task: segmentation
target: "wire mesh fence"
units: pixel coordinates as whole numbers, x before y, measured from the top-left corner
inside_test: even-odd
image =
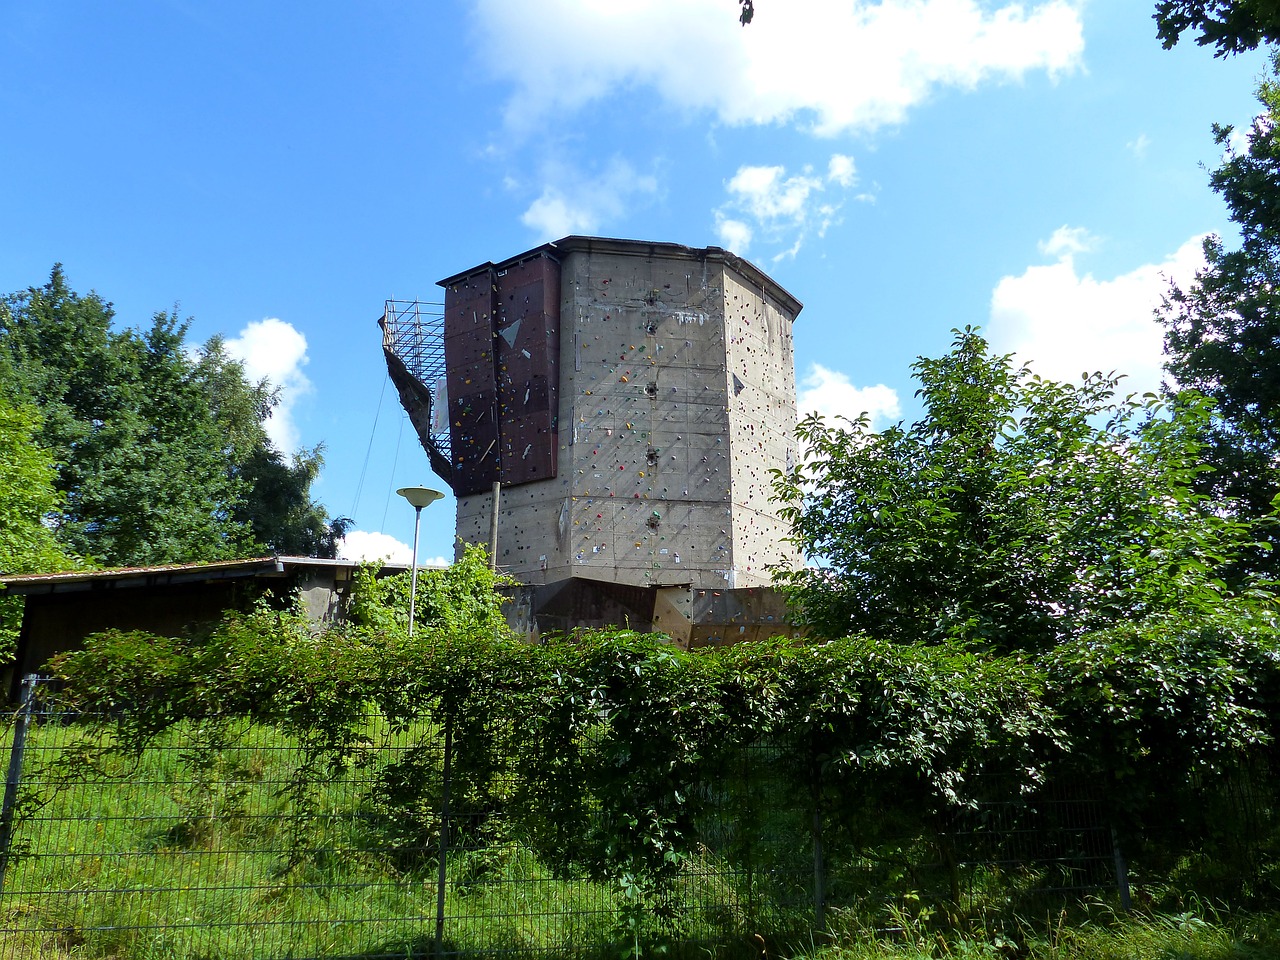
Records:
[[[661,940],[673,952],[759,954],[759,945],[807,942],[830,918],[851,914],[884,924],[886,906],[909,899],[969,903],[1097,890],[1114,882],[1114,854],[1101,802],[1081,791],[1014,798],[993,778],[989,803],[931,824],[907,811],[866,809],[858,800],[787,781],[777,750],[766,743],[741,752],[699,787],[695,853],[680,860],[662,887],[598,867],[609,844],[609,819],[588,801],[576,815],[592,821],[589,829],[569,828],[567,814],[543,808],[503,758],[501,720],[495,717],[493,748],[484,758],[455,755],[448,725],[395,729],[370,711],[359,750],[320,765],[298,736],[242,718],[209,717],[175,723],[134,751],[108,719],[68,713],[47,688],[7,721],[0,742],[10,761],[0,842],[0,960],[31,957],[360,958],[468,955],[611,956]]]

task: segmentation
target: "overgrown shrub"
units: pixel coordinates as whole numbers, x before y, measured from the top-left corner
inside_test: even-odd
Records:
[[[659,912],[682,866],[706,848],[708,812],[731,802],[745,829],[774,829],[857,852],[906,885],[899,866],[924,855],[907,844],[932,843],[949,899],[957,899],[964,851],[947,846],[948,824],[996,800],[1032,810],[1047,783],[1085,783],[1110,816],[1125,849],[1153,875],[1189,874],[1187,854],[1230,832],[1227,784],[1248,775],[1257,847],[1275,843],[1273,752],[1280,695],[1280,646],[1272,618],[1248,611],[1195,622],[1169,617],[1088,635],[1038,656],[979,654],[957,643],[909,645],[856,637],[812,645],[780,641],[687,653],[654,636],[609,630],[534,646],[517,642],[493,624],[481,592],[472,622],[425,620],[413,635],[371,615],[361,625],[315,634],[298,613],[261,609],[229,618],[206,638],[177,639],[115,633],[100,635],[60,663],[70,696],[85,709],[110,713],[122,743],[135,750],[178,721],[214,714],[241,717],[276,727],[302,744],[306,760],[295,781],[294,805],[305,812],[313,783],[369,754],[371,717],[407,742],[403,757],[385,769],[365,804],[371,823],[381,823],[391,849],[429,858],[437,833],[442,753],[449,743],[452,794],[460,808],[503,810],[505,822],[554,874],[581,872],[625,890],[648,910]],[[767,758],[769,795],[747,789],[708,791],[750,749]],[[479,845],[491,839],[495,824],[476,820],[451,825]],[[1257,865],[1246,856],[1228,870],[1241,878]]]

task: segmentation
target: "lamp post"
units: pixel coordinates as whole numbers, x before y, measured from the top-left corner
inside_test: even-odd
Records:
[[[415,524],[412,557],[411,590],[408,630],[408,635],[412,637],[414,628],[417,572],[418,567],[417,560],[420,520],[422,508],[445,496],[442,492],[424,487],[403,487],[396,490],[397,494],[405,498],[415,510]]]

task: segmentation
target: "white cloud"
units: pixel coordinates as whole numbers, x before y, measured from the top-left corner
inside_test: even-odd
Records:
[[[1150,146],[1150,138],[1144,133],[1140,133],[1138,137],[1126,144],[1126,148],[1139,159],[1145,158]]]
[[[842,154],[833,154],[829,161],[827,179],[843,187],[852,187],[856,182],[856,168],[853,158]]]
[[[808,199],[811,193],[822,190],[823,180],[802,174],[786,178],[783,166],[741,166],[726,187],[736,202],[758,220],[766,221],[778,219],[799,220],[804,219]]]
[[[382,560],[392,563],[408,565],[412,562],[412,547],[385,533],[354,530],[346,534],[339,543],[337,552],[338,558],[362,562]],[[449,566],[452,561],[441,556],[426,558],[419,556],[419,566],[436,567]]]
[[[992,345],[1001,352],[1012,351],[1041,375],[1057,380],[1076,381],[1086,372],[1116,372],[1127,376],[1121,387],[1124,392],[1156,391],[1162,378],[1163,329],[1152,316],[1171,279],[1186,283],[1203,264],[1202,237],[1193,237],[1159,263],[1147,264],[1108,280],[1078,271],[1073,255],[1083,248],[1062,239],[1089,235],[1061,228],[1041,249],[1058,253],[1057,263],[1029,267],[1019,276],[1004,276],[993,291],[989,332]]]
[[[1064,225],[1056,230],[1047,241],[1039,241],[1038,246],[1041,253],[1053,257],[1064,257],[1093,250],[1097,244],[1097,238],[1084,228],[1080,227],[1073,228]]]
[[[228,355],[242,362],[247,377],[255,382],[265,379],[279,391],[279,401],[264,425],[269,437],[278,450],[288,454],[297,449],[299,441],[297,430],[292,418],[294,407],[298,399],[313,388],[302,369],[308,361],[306,337],[287,322],[271,317],[245,325],[236,338],[227,340],[225,344]]]
[[[728,0],[654,0],[644,3],[621,3],[614,0],[476,0],[484,64],[516,87],[505,109],[510,126],[534,131],[550,113],[576,110],[621,88],[650,87],[679,109],[712,112],[722,122],[735,125],[795,124],[825,136],[903,122],[909,110],[940,88],[972,89],[982,82],[1019,80],[1031,71],[1046,71],[1052,78],[1079,68],[1084,44],[1079,0],[1047,0],[998,6],[979,0],[822,0],[764,3],[750,27],[740,27]]]
[[[809,413],[816,412],[825,418],[840,416],[856,419],[865,412],[871,419],[873,428],[881,426],[900,417],[900,402],[895,390],[882,384],[866,387],[855,387],[846,375],[815,363],[801,382],[797,397],[798,414],[802,418]]]
[[[412,547],[385,533],[351,530],[340,540],[337,550],[337,556],[342,559],[359,561],[384,560],[395,563],[410,564],[412,556]]]
[[[717,211],[716,218],[716,229],[722,246],[733,251],[743,251],[747,250],[754,234],[750,226],[741,220],[728,217]]]
[[[544,172],[545,185],[541,194],[526,210],[520,220],[538,235],[539,240],[555,240],[567,235],[597,233],[603,224],[621,219],[634,201],[651,198],[658,193],[658,181],[654,175],[641,175],[626,161],[615,157],[597,176],[590,176],[557,164],[549,165]]]
[[[784,166],[742,165],[725,186],[730,198],[714,213],[717,231],[722,245],[740,254],[745,254],[751,241],[759,235],[771,243],[790,244],[789,248],[773,257],[775,261],[795,255],[811,231],[821,236],[836,220],[843,201],[828,200],[827,187],[850,188],[858,183],[853,158],[837,153],[830,158],[826,177],[816,174],[810,165],[797,174],[788,177]]]

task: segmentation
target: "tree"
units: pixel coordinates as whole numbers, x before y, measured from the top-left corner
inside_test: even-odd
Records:
[[[1274,43],[1280,40],[1280,7],[1271,0],[1160,0],[1156,6],[1157,33],[1165,49],[1173,48],[1187,30],[1200,30],[1200,35],[1195,39],[1199,45],[1216,47],[1215,56],[1224,56],[1254,49],[1264,43]]]
[[[1185,288],[1173,283],[1157,315],[1166,328],[1166,367],[1174,382],[1169,391],[1192,390],[1212,398],[1217,407],[1207,425],[1205,458],[1215,469],[1202,477],[1199,485],[1247,517],[1269,517],[1280,488],[1280,138],[1275,127],[1280,118],[1280,87],[1276,80],[1277,60],[1273,60],[1273,77],[1262,82],[1257,95],[1265,112],[1250,126],[1243,151],[1233,148],[1235,131],[1231,126],[1214,126],[1215,142],[1226,151],[1222,163],[1210,176],[1211,187],[1225,199],[1231,219],[1240,229],[1240,247],[1228,250],[1219,236],[1208,237],[1204,245],[1206,265]],[[1278,571],[1280,562],[1273,551],[1254,554],[1253,566]],[[1273,545],[1277,540],[1274,525],[1266,532]]]
[[[55,487],[56,469],[49,452],[37,443],[40,427],[39,413],[32,405],[16,402],[12,392],[12,373],[0,362],[0,573],[19,573],[74,568],[77,562],[60,548],[46,520],[57,513],[59,499]]]
[[[197,376],[206,386],[208,404],[229,443],[229,458],[236,476],[244,483],[243,497],[233,515],[236,521],[247,525],[255,542],[275,554],[335,558],[339,542],[352,523],[345,517],[328,518],[326,506],[311,499],[310,488],[324,466],[323,445],[298,451],[288,458],[273,447],[263,426],[277,400],[277,394],[266,380],[253,385],[246,379],[242,364],[228,356],[221,338],[213,337],[200,349]]]
[[[332,536],[313,516],[324,509],[311,502],[308,489],[319,468],[318,453],[303,454],[291,469],[269,443],[262,422],[275,400],[267,383],[252,384],[216,338],[192,355],[186,342],[188,325],[169,313],[156,313],[148,329],[113,331],[114,309],[94,293],[82,297],[69,288],[60,265],[54,267],[48,284],[0,300],[0,353],[14,370],[17,393],[40,410],[39,439],[59,465],[55,486],[63,501],[51,517],[55,536],[71,551],[114,566],[235,558],[287,546],[291,552],[332,552]]]
[[[997,651],[1047,649],[1083,633],[1165,612],[1198,609],[1218,604],[1231,595],[1221,575],[1249,541],[1250,523],[1222,513],[1213,500],[1194,487],[1208,402],[1187,395],[1168,407],[1156,399],[1117,398],[1118,377],[1099,374],[1087,375],[1079,386],[1042,379],[989,350],[985,339],[970,329],[958,331],[950,354],[913,364],[925,413],[918,422],[873,432],[867,418],[830,424],[813,414],[800,423],[799,436],[810,452],[793,474],[777,476],[777,488],[797,546],[821,565],[780,575],[802,623],[823,638],[860,632],[909,643],[961,639]]]
[[[247,485],[244,499],[233,516],[249,525],[255,540],[278,554],[335,557],[339,541],[349,528],[352,521],[342,517],[328,519],[325,507],[309,498],[308,491],[323,465],[322,447],[296,452],[289,464],[270,446],[258,445],[240,462],[239,473]]]
[[[4,372],[0,370],[0,575],[73,569],[80,563],[62,550],[45,521],[57,512],[58,497],[54,487],[56,471],[49,454],[35,442],[40,424],[38,412],[30,404],[17,404],[12,399]],[[21,599],[0,595],[0,663],[7,662],[13,651],[21,619]]]

